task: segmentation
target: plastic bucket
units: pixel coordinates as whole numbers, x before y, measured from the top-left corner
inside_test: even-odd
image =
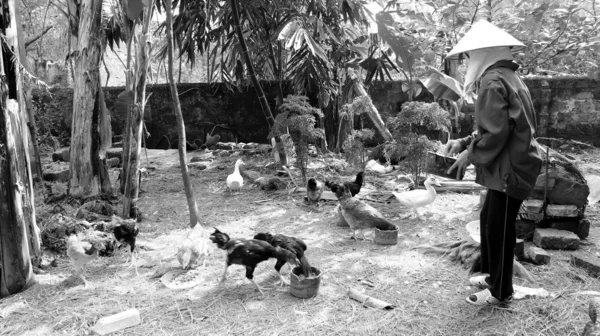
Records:
[[[311,269],[313,276],[308,278],[302,277],[302,279],[299,277],[303,270],[298,266],[292,270],[290,277],[290,294],[298,298],[305,299],[315,297],[318,293],[322,273],[316,267],[311,267]]]

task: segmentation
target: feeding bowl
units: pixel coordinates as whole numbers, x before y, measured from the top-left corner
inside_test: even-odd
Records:
[[[381,230],[377,228],[374,228],[374,243],[381,245],[396,245],[398,241],[398,234],[399,230],[397,226],[395,230]]]
[[[457,167],[450,173],[452,174],[447,174],[447,170],[456,162],[456,158],[448,156],[443,155],[429,151],[427,154],[427,171],[428,173],[452,179],[456,179]],[[464,170],[459,177],[459,181],[463,179],[465,174]]]
[[[474,240],[479,243],[481,243],[480,234],[480,222],[481,221],[478,220],[470,222],[466,225],[466,229],[472,238]]]
[[[290,294],[298,298],[306,299],[311,298],[317,295],[320,286],[320,282],[322,274],[320,270],[314,267],[311,267],[312,276],[307,278],[301,275],[302,271],[301,267],[297,265],[292,271],[290,277]]]

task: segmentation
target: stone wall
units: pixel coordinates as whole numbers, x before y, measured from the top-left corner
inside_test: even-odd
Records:
[[[268,126],[253,88],[241,91],[231,90],[224,84],[212,84],[179,84],[179,94],[186,127],[187,139],[191,141],[198,139],[204,141],[206,133],[220,134],[223,141],[256,142],[263,143],[267,142]],[[540,136],[561,137],[588,142],[600,147],[600,128],[600,83],[584,77],[561,78],[527,77],[525,81],[531,92],[538,118]],[[175,115],[172,110],[169,86],[162,85],[149,85],[146,92],[150,96],[146,109],[145,117],[147,129],[151,136],[147,141],[148,148],[154,148],[165,134],[173,143],[177,139]],[[52,89],[52,99],[46,92],[34,91],[34,104],[43,123],[54,128],[54,134],[68,134],[70,126],[72,103],[72,89]],[[370,86],[369,91],[374,103],[379,110],[384,120],[396,114],[407,99],[406,95],[402,92],[400,82],[375,83]],[[105,92],[107,106],[111,112],[113,130],[114,134],[121,134],[125,116],[125,105],[117,97],[123,91],[123,87],[106,87]],[[274,114],[276,92],[275,82],[263,82],[264,90]],[[473,126],[472,114],[466,112],[461,120],[461,134],[468,134]],[[417,98],[422,101],[431,101],[431,95],[424,93]],[[291,87],[284,87],[285,94],[291,93]]]
[[[600,108],[600,82],[592,80],[586,77],[559,77],[555,78],[539,77],[527,77],[525,81],[531,93],[538,118],[538,131],[540,136],[554,137],[572,139],[590,143],[600,147]]]

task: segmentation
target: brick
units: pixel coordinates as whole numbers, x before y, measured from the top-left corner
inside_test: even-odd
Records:
[[[563,230],[551,229],[545,229],[537,228],[534,233],[533,241],[536,246],[546,249],[556,249],[573,250],[577,250],[579,246],[579,237],[572,232]]]
[[[516,223],[516,234],[517,238],[523,239],[525,240],[529,240],[533,238],[534,232],[536,227],[534,222],[527,220],[517,220]]]
[[[571,263],[575,266],[585,269],[591,275],[595,277],[600,278],[600,258],[597,257],[589,253],[585,252],[578,251],[571,254]]]
[[[49,181],[68,182],[69,180],[70,170],[67,168],[68,169],[52,171],[47,171],[43,173],[43,178],[45,181]]]
[[[549,223],[549,228],[560,230],[564,230],[572,232],[576,234],[581,239],[585,239],[589,236],[590,224],[589,220],[585,219],[577,220],[577,219],[553,220]]]
[[[527,261],[532,262],[539,265],[542,264],[547,264],[550,262],[551,258],[547,251],[541,248],[537,247],[531,243],[527,242],[524,247],[524,259]]]
[[[579,216],[579,212],[577,206],[573,205],[567,205],[549,204],[546,209],[546,215],[550,217],[560,217],[575,218]]]
[[[70,158],[70,147],[64,147],[55,151],[52,155],[52,160],[55,162],[60,161],[69,162]]]
[[[106,154],[109,159],[114,157],[118,157],[120,158],[122,157],[123,149],[121,148],[109,148]]]
[[[108,168],[110,168],[117,167],[120,163],[120,158],[118,157],[115,157],[111,158],[106,160]]]

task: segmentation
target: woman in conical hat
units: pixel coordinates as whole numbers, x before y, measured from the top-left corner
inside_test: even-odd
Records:
[[[510,301],[513,293],[512,281],[514,254],[516,239],[515,223],[522,201],[528,198],[535,185],[542,163],[537,143],[535,139],[537,126],[534,109],[529,91],[516,72],[519,66],[514,62],[511,52],[525,47],[521,42],[487,21],[478,21],[448,54],[449,58],[463,56],[469,65],[465,79],[465,91],[476,94],[475,107],[476,131],[466,138],[448,141],[445,150],[446,154],[460,153],[455,164],[447,172],[457,169],[457,177],[470,163],[476,166],[476,182],[487,188],[486,198],[480,214],[481,256],[481,275],[470,278],[471,284],[481,287],[481,291],[467,297],[468,302],[475,305],[494,305]]]

